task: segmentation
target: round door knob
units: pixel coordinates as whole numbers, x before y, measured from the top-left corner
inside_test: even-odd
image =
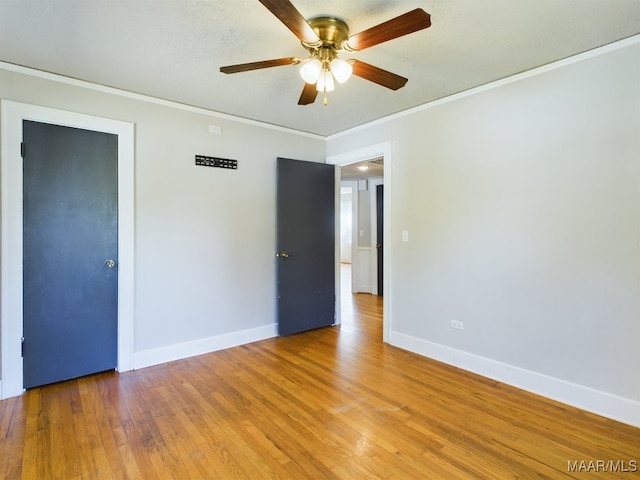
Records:
[[[289,257],[289,255],[286,251],[282,251],[279,253],[275,255],[285,259]]]
[[[110,259],[109,259],[105,261],[105,267],[111,269],[115,267],[116,266],[116,262],[114,260]]]

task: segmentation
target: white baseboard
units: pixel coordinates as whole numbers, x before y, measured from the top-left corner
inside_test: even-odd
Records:
[[[497,361],[446,346],[396,332],[391,332],[389,344],[415,353],[527,391],[618,421],[640,428],[640,402],[601,391]]]
[[[134,353],[134,369],[138,369],[169,362],[216,351],[270,338],[277,336],[277,323],[265,326],[246,330],[238,331],[188,342],[180,343]]]

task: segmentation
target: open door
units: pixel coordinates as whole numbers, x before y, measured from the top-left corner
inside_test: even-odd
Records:
[[[384,276],[383,272],[384,244],[383,240],[384,236],[383,213],[384,209],[383,205],[384,199],[384,185],[376,185],[376,216],[377,220],[376,225],[377,273],[377,292],[381,297],[383,294],[383,280]]]
[[[278,333],[282,336],[335,324],[335,166],[331,165],[281,158],[277,158],[277,303]]]

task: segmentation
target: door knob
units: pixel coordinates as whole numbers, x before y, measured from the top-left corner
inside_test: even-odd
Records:
[[[114,260],[110,259],[109,259],[105,261],[105,267],[111,269],[115,267],[116,266],[116,262]]]
[[[277,258],[278,256],[285,259],[289,257],[289,254],[285,251],[281,251],[281,252],[276,254]]]

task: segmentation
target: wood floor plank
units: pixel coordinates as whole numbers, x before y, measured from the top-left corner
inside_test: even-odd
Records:
[[[27,409],[25,405],[26,399],[22,396],[5,400],[6,404],[6,408],[0,408],[0,446],[3,443],[1,439],[7,439],[7,443],[6,448],[0,448],[0,474],[2,478],[9,479],[20,478],[25,431],[26,415]]]
[[[640,464],[640,429],[606,419],[382,343],[382,297],[343,292],[342,325],[264,341],[123,374],[106,373],[30,390],[21,397],[0,401],[0,477],[10,479],[307,479],[354,479],[639,478],[640,471],[570,472],[571,462],[611,461],[628,468]]]

